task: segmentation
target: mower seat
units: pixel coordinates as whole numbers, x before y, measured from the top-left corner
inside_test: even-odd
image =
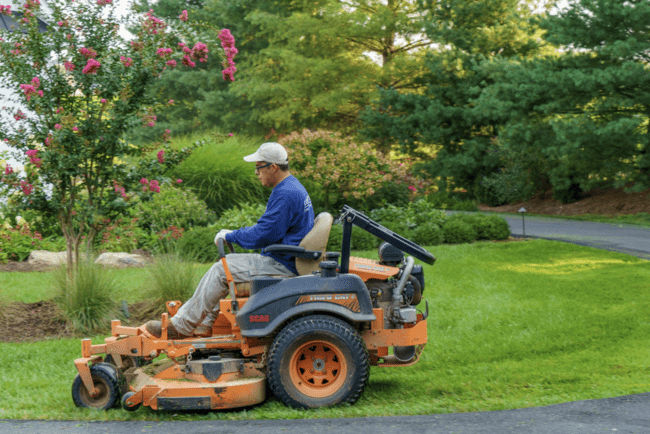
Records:
[[[329,239],[333,217],[329,212],[323,212],[316,216],[313,227],[297,246],[275,244],[265,248],[264,252],[276,252],[282,254],[292,255],[296,257],[296,266],[299,276],[308,275],[315,271],[319,271],[319,264],[323,259]],[[250,282],[235,283],[236,289],[236,295],[239,297],[247,297],[250,293]],[[279,277],[286,278],[286,276],[276,276]]]

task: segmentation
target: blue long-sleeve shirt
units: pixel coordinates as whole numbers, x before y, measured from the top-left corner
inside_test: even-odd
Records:
[[[305,188],[292,174],[274,187],[267,204],[266,210],[255,225],[236,230],[226,235],[226,241],[238,244],[245,249],[259,249],[274,244],[298,245],[307,233],[312,229],[314,220],[314,213],[311,200]],[[264,252],[262,255],[271,257],[284,265],[295,274],[298,274],[295,265],[295,257]]]

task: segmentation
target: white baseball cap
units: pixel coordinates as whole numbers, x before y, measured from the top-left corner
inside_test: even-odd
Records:
[[[258,150],[253,154],[244,157],[245,162],[264,162],[281,165],[288,164],[288,155],[284,147],[278,143],[274,142],[267,142],[262,144]]]

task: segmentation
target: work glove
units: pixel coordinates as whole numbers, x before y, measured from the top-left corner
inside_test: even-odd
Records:
[[[214,244],[218,244],[218,241],[220,238],[224,240],[225,243],[226,241],[226,234],[233,232],[232,230],[225,229],[221,229],[217,234],[214,240]]]

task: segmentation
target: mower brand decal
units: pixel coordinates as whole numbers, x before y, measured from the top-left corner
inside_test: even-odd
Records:
[[[311,302],[327,302],[337,304],[355,312],[360,312],[360,307],[359,302],[355,294],[316,294],[312,295],[304,295],[298,298],[295,305]]]
[[[249,322],[269,322],[269,315],[250,315],[249,318]]]
[[[358,269],[373,271],[383,272],[388,271],[386,267],[379,266],[375,266],[364,264],[354,264],[354,267]]]

